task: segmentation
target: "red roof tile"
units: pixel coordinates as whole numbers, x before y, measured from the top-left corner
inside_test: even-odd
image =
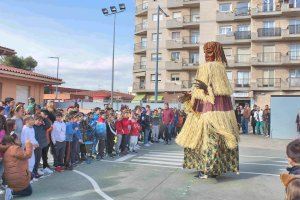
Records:
[[[62,82],[62,79],[58,79],[53,77],[41,74],[30,71],[25,70],[3,65],[0,64],[0,72],[3,71],[11,72],[13,73],[27,75],[39,78],[43,78],[48,79],[59,82]]]

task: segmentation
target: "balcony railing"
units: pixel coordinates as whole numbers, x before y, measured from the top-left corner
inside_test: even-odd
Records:
[[[299,1],[294,3],[294,1],[289,1],[292,3],[289,3],[289,8],[300,8],[300,2]]]
[[[148,10],[148,3],[143,3],[143,4],[136,6],[136,14],[139,14],[140,13]]]
[[[277,27],[275,28],[258,28],[258,37],[276,37],[281,36],[281,28]]]
[[[279,52],[265,52],[261,53],[258,53],[257,56],[257,61],[259,62],[268,63],[272,63],[281,62],[281,53]]]
[[[250,8],[248,7],[240,7],[242,8],[235,9],[234,12],[235,16],[249,16],[251,12]]]
[[[183,16],[183,22],[184,24],[197,23],[200,21],[200,16],[198,15],[185,15],[187,16]]]
[[[137,32],[146,31],[148,26],[148,24],[146,23],[140,23],[142,24],[137,24],[135,27],[135,32]]]
[[[133,89],[136,90],[144,90],[145,88],[145,83],[139,82],[134,82],[133,85]]]
[[[144,61],[140,62],[134,63],[133,69],[135,70],[146,69],[146,63],[147,62]]]
[[[187,37],[183,37],[183,44],[189,44],[194,45],[199,44],[199,36],[189,36]]]
[[[146,50],[147,46],[147,42],[139,42],[141,43],[136,43],[134,46],[134,51],[141,51]]]
[[[235,62],[238,63],[246,63],[244,64],[250,63],[250,61],[251,55],[249,54],[237,54],[236,57]]]
[[[298,25],[290,25],[288,26],[289,32],[289,34],[300,34],[300,24],[296,24]]]
[[[298,51],[289,51],[288,53],[288,57],[290,61],[300,61],[300,50]]]
[[[192,81],[185,80],[183,81],[182,82],[182,89],[188,89],[192,88],[193,84]]]
[[[258,78],[257,81],[257,87],[271,87],[280,88],[281,86],[281,78]]]
[[[235,79],[234,82],[235,87],[244,88],[249,88],[250,86],[250,79]]]
[[[300,87],[300,77],[292,77],[294,78],[290,77],[288,78],[287,79],[287,80],[289,87]]]
[[[236,31],[234,34],[236,40],[247,39],[251,39],[251,31]]]
[[[199,64],[199,59],[191,58],[183,58],[182,61],[183,66],[198,66]]]

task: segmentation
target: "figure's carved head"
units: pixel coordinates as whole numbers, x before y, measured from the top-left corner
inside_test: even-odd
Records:
[[[216,61],[221,62],[225,64],[227,64],[227,61],[224,53],[223,48],[221,44],[217,42],[208,42],[204,45],[204,49],[205,57],[206,62],[211,62]]]

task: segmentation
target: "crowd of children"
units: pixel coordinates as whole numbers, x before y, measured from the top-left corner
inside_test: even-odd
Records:
[[[67,170],[71,170],[83,161],[90,163],[92,159],[100,160],[107,156],[112,158],[116,156],[123,156],[129,153],[136,153],[143,143],[147,147],[154,143],[163,142],[169,145],[171,138],[176,136],[184,122],[185,114],[178,110],[169,108],[167,102],[164,109],[151,110],[149,105],[145,108],[137,106],[133,111],[124,105],[118,112],[108,108],[104,109],[96,108],[86,114],[79,112],[79,107],[77,103],[66,110],[56,109],[53,102],[50,102],[43,108],[36,104],[34,98],[29,98],[28,106],[25,107],[24,103],[15,103],[14,98],[6,98],[4,102],[0,102],[0,174],[3,173],[2,180],[2,189],[6,188],[6,199],[11,199],[13,194],[22,196],[31,195],[32,191],[30,183],[36,181],[42,176],[51,175],[53,171],[60,172]],[[17,185],[13,173],[19,174],[22,178],[18,181]],[[10,169],[13,162],[22,163],[22,168],[18,165]],[[50,158],[53,158],[53,167],[51,166]]]

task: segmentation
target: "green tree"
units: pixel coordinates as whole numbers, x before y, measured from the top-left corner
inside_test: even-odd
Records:
[[[15,67],[21,69],[27,70],[30,71],[34,70],[37,65],[38,65],[37,61],[30,56],[30,57],[25,58],[16,56],[17,55],[12,55],[14,56],[6,56],[0,60],[0,63],[7,66]]]

